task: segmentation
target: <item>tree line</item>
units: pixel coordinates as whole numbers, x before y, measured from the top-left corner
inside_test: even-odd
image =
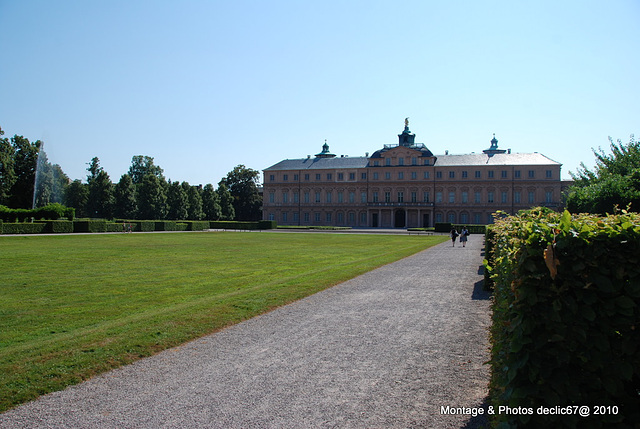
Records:
[[[259,172],[241,165],[237,166],[218,183],[217,190],[212,184],[200,185],[191,185],[187,182],[172,181],[165,178],[163,169],[154,163],[154,158],[140,155],[133,157],[129,171],[122,175],[117,183],[112,182],[109,175],[103,168],[98,157],[94,157],[88,165],[86,181],[76,180],[71,181],[58,164],[51,164],[48,160],[41,141],[30,142],[22,136],[16,135],[10,139],[3,137],[4,133],[0,128],[0,204],[12,208],[35,208],[51,203],[59,203],[75,208],[77,217],[172,220],[260,220],[262,200],[257,187]]]

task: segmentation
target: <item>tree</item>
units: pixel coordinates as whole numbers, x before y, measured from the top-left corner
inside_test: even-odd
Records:
[[[145,176],[150,174],[155,176],[159,179],[163,181],[165,180],[163,174],[163,169],[155,165],[153,157],[138,155],[132,157],[132,162],[128,172],[132,179],[133,183],[137,185],[141,184]]]
[[[258,171],[248,168],[243,165],[238,165],[221,180],[220,184],[224,184],[228,189],[233,198],[233,204],[236,219],[246,221],[261,219],[261,208],[262,202],[257,185],[260,175]]]
[[[88,200],[88,185],[84,184],[78,179],[76,179],[67,186],[64,193],[64,204],[68,207],[72,207],[76,209],[76,216],[81,218],[83,217],[87,217],[88,213],[86,208]]]
[[[187,207],[188,203],[187,195],[183,187],[177,180],[176,182],[170,182],[167,191],[167,201],[168,211],[167,218],[174,220],[182,220],[187,219],[188,213]]]
[[[42,142],[38,140],[34,143],[28,142],[30,141],[22,136],[16,135],[10,139],[14,152],[14,160],[13,167],[15,176],[15,180],[10,191],[9,206],[13,208],[32,208],[33,202],[35,175],[39,148]]]
[[[114,215],[119,218],[128,219],[136,219],[138,208],[137,209],[136,190],[130,175],[128,174],[123,174],[115,187],[114,192],[115,203],[114,210]]]
[[[138,200],[139,218],[151,220],[156,220],[165,219],[167,206],[166,182],[154,174],[146,174],[143,178],[138,191]]]
[[[584,212],[604,214],[613,212],[615,205],[624,210],[630,205],[633,210],[638,211],[640,207],[640,144],[632,134],[629,143],[625,145],[619,139],[616,144],[609,136],[611,154],[607,155],[602,149],[593,150],[596,160],[596,165],[593,171],[589,170],[583,163],[576,174],[571,173],[574,183],[567,193],[567,208],[573,212]]]
[[[231,194],[225,184],[221,182],[217,190],[218,198],[220,202],[221,212],[220,220],[235,220],[235,211],[233,205],[233,198]]]
[[[108,175],[99,164],[99,158],[94,157],[86,170],[90,173],[87,177],[88,191],[87,211],[90,217],[111,218],[114,204],[113,185]]]
[[[4,135],[4,131],[0,128],[0,205],[8,205],[11,194],[11,190],[16,180],[16,177],[14,167],[14,163],[15,151],[8,138],[2,137]]]
[[[212,184],[208,184],[204,186],[202,197],[204,217],[207,220],[219,220],[222,216],[219,198],[217,193],[216,193]]]
[[[199,220],[203,219],[204,215],[203,210],[203,204],[201,192],[202,192],[201,187],[197,186],[189,186],[187,193],[188,203],[188,219],[193,220]]]

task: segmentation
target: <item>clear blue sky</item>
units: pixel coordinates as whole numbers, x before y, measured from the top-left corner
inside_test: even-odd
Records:
[[[51,162],[60,164],[71,179],[86,179],[86,164],[96,155],[114,183],[128,170],[133,155],[151,155],[170,180],[214,185],[238,163],[260,171],[285,158],[301,158],[318,153],[326,138],[333,153],[359,157],[396,141],[407,116],[417,141],[424,143],[436,154],[478,152],[488,147],[494,132],[501,148],[519,152],[540,152],[563,164],[564,178],[582,162],[593,166],[591,147],[608,149],[608,136],[628,142],[630,133],[640,134],[640,4],[639,0],[435,1],[272,1],[0,0],[0,125],[8,137],[20,133],[31,140],[42,139]]]

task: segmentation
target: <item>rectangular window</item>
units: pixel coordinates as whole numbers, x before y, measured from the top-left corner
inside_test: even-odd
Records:
[[[424,174],[424,179],[428,179],[430,178],[430,174],[429,171],[425,171]]]
[[[339,191],[337,195],[338,195],[338,203],[342,203],[343,201],[343,192],[341,191]]]
[[[366,225],[367,221],[367,216],[366,212],[361,212],[360,219],[361,226],[362,225]]]
[[[297,181],[299,180],[299,176],[298,174],[294,174],[294,181],[298,182]]]
[[[283,203],[288,203],[288,192],[283,192],[282,199]]]
[[[481,171],[476,170],[474,175],[477,179],[481,178]]]
[[[521,203],[521,193],[518,191],[517,190],[514,194],[514,202],[517,204]]]
[[[275,194],[274,192],[270,192],[269,197],[269,202],[271,203],[275,203]]]
[[[310,203],[310,193],[308,192],[304,192],[304,203]]]
[[[299,203],[299,194],[298,192],[294,192],[293,195],[294,203]]]
[[[349,173],[349,179],[350,181],[354,181],[355,179],[355,173]]]
[[[273,221],[275,220],[275,215],[272,213],[271,212],[268,216],[268,220]]]
[[[391,173],[389,172],[385,172],[385,178],[386,180],[390,180],[391,178]]]
[[[326,194],[326,203],[331,203],[332,201],[332,193],[329,191],[327,191]]]
[[[287,222],[288,220],[288,214],[287,212],[283,212],[282,214],[282,218],[283,222]]]
[[[533,170],[529,170],[528,173],[528,177],[532,179],[535,178],[535,171]]]
[[[294,212],[293,215],[293,221],[296,223],[300,222],[299,221],[299,214],[298,212]]]
[[[442,213],[436,213],[435,219],[436,217],[436,222],[440,223],[440,221],[441,223],[443,218]]]
[[[463,191],[461,195],[462,204],[463,203],[468,203],[468,193],[467,191]]]
[[[398,165],[403,166],[404,164],[404,158],[398,158]]]
[[[311,180],[310,179],[310,175],[309,174],[305,174],[304,176],[304,180],[307,181]]]
[[[411,192],[411,201],[412,203],[416,203],[417,201],[417,192]]]
[[[489,193],[488,191],[488,198],[487,202],[490,203],[494,203],[494,192],[490,191]]]
[[[376,167],[380,166],[379,165],[379,161],[377,160],[375,160],[373,165]]]
[[[391,201],[390,192],[385,192],[385,203],[390,203]]]
[[[488,171],[488,178],[492,179],[493,177],[494,179],[494,172],[495,171],[492,170]]]
[[[425,191],[424,193],[423,191],[423,202],[427,202],[426,203],[430,202],[430,193]]]
[[[517,178],[521,178],[521,171],[519,170],[515,170],[514,173],[514,177]]]
[[[343,181],[344,179],[344,174],[342,173],[338,173],[338,179],[339,181]]]
[[[332,221],[332,214],[331,212],[327,212],[326,215],[326,221],[327,223],[331,223]]]
[[[366,192],[362,192],[361,195],[361,203],[366,203],[367,201],[367,196]]]
[[[552,203],[553,201],[553,192],[548,191],[546,192],[545,193],[545,202],[548,203]]]
[[[442,192],[436,192],[436,203],[441,203],[443,200],[443,196]]]
[[[304,221],[305,223],[309,223],[310,221],[310,216],[308,212],[305,212],[304,215]]]
[[[455,203],[455,192],[449,192],[449,203]]]
[[[401,203],[404,202],[404,193],[401,191],[400,190],[397,194],[398,199],[397,201]]]
[[[288,174],[284,174],[283,177],[283,181],[288,181]]]
[[[403,180],[404,178],[404,172],[398,172],[398,180]]]
[[[481,192],[474,192],[474,201],[476,204],[481,203]]]
[[[387,166],[391,166],[391,158],[386,158],[385,161],[385,165]]]
[[[415,165],[413,166],[417,165],[417,157],[412,157],[411,160],[411,162],[412,160],[411,165]]]
[[[316,174],[315,177],[316,179],[314,180],[319,181],[321,180],[321,174]]]
[[[501,203],[503,203],[503,204],[508,202],[508,193],[506,192],[501,192]]]
[[[355,192],[349,192],[349,203],[355,203]]]
[[[535,193],[533,191],[529,191],[531,192],[528,192],[528,203],[533,204],[535,201]]]
[[[373,175],[373,179],[375,180],[379,180],[379,174],[376,172],[374,172]]]
[[[545,174],[546,178],[550,179],[553,178],[553,174],[552,170],[546,170]]]
[[[460,222],[464,224],[470,223],[469,222],[469,218],[467,213],[461,213],[460,216]]]
[[[413,171],[411,173],[411,179],[413,180],[417,179],[417,172]]]
[[[440,171],[436,172],[436,177],[437,179],[441,179],[442,177],[442,173],[443,172]]]
[[[361,173],[361,180],[366,180],[367,178],[367,173]]]
[[[450,171],[449,174],[449,178],[451,179],[455,178],[455,173],[454,171]]]
[[[501,178],[506,179],[508,176],[508,172],[506,170],[502,170],[501,173]]]
[[[316,192],[315,195],[315,201],[316,203],[320,203],[321,201],[321,196],[320,192]]]
[[[319,213],[315,213],[314,219],[315,217],[315,222],[318,223],[321,221],[321,214]]]
[[[355,213],[351,212],[349,214],[349,225],[354,225],[355,223]]]
[[[270,175],[269,178],[270,176],[270,181],[273,181],[271,182],[275,181],[275,175]]]
[[[344,223],[343,218],[344,220],[343,216],[343,212],[342,214],[341,212],[337,214],[337,224],[342,224]]]
[[[327,173],[326,178],[327,176],[327,181],[331,181],[332,179],[332,173]]]
[[[479,213],[474,213],[474,223],[477,224],[481,224],[482,222],[482,215]]]
[[[468,171],[464,170],[466,171],[462,171],[462,178],[468,178]]]
[[[379,196],[377,191],[374,191],[373,194],[373,202],[375,203],[379,202]]]

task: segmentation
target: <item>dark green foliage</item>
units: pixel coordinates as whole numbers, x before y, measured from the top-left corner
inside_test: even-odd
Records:
[[[275,229],[277,228],[277,223],[276,221],[262,220],[258,222],[258,229],[262,230]]]
[[[168,210],[167,219],[178,220],[186,219],[188,215],[188,198],[184,188],[179,182],[172,182],[168,184],[167,195],[167,202]]]
[[[3,223],[2,230],[2,234],[38,234],[46,232],[47,224],[45,223]]]
[[[208,230],[210,227],[210,222],[208,221],[185,221],[185,222],[188,226],[188,231],[199,231]]]
[[[498,220],[492,230],[495,234],[488,257],[494,288],[491,365],[492,369],[491,391],[493,406],[533,407],[534,415],[499,415],[503,427],[549,427],[584,428],[633,427],[640,418],[640,216],[632,213],[603,217],[587,215],[571,216],[569,212],[551,214],[533,210],[521,215]],[[619,406],[620,413],[585,417],[574,415],[539,415],[534,411],[541,406],[570,406]]]
[[[435,231],[438,232],[450,232],[452,227],[452,224],[447,222],[436,222],[434,226],[435,226]]]
[[[235,210],[233,204],[233,198],[226,185],[221,182],[219,186],[217,191],[219,203],[220,201],[221,213],[220,220],[227,220],[231,221],[235,219]]]
[[[44,232],[49,233],[74,233],[74,225],[72,221],[66,220],[53,220],[46,222],[46,226]]]
[[[221,218],[222,214],[218,195],[211,184],[206,184],[203,189],[202,198],[204,217],[207,220],[213,221]]]
[[[177,229],[177,222],[175,221],[155,221],[155,231],[176,231]]]
[[[73,220],[75,212],[73,208],[68,208],[57,203],[53,203],[46,206],[35,209],[10,209],[4,206],[0,206],[0,218],[6,222],[24,222],[31,219],[40,220],[56,220],[63,217],[67,217],[68,220]]]
[[[248,221],[244,222],[240,221],[210,221],[210,229],[220,229],[243,230],[256,230],[277,229],[277,221],[258,221],[252,222]]]
[[[95,156],[87,169],[89,173],[87,178],[88,188],[87,212],[89,217],[104,218],[111,218],[115,201],[114,196],[114,187],[107,173],[99,164],[99,159]]]
[[[80,180],[74,180],[65,188],[64,196],[65,206],[76,208],[76,215],[79,217],[87,217],[88,213],[86,209],[89,193],[87,185],[82,183]]]
[[[115,185],[114,194],[115,203],[114,208],[114,216],[122,218],[135,218],[138,210],[136,196],[136,190],[133,182],[131,178],[127,173],[121,176],[119,183]]]
[[[261,217],[261,209],[262,201],[258,191],[257,185],[260,174],[258,171],[248,168],[243,165],[238,165],[220,181],[219,186],[224,185],[229,191],[232,197],[232,201],[235,217],[229,217],[227,213],[222,215],[228,220],[236,219],[242,221],[258,221]]]
[[[144,219],[165,219],[167,206],[166,183],[165,181],[152,174],[147,174],[143,179],[138,191],[138,202],[139,218]]]
[[[75,220],[74,223],[74,231],[72,232],[90,233],[107,232],[107,220]]]

